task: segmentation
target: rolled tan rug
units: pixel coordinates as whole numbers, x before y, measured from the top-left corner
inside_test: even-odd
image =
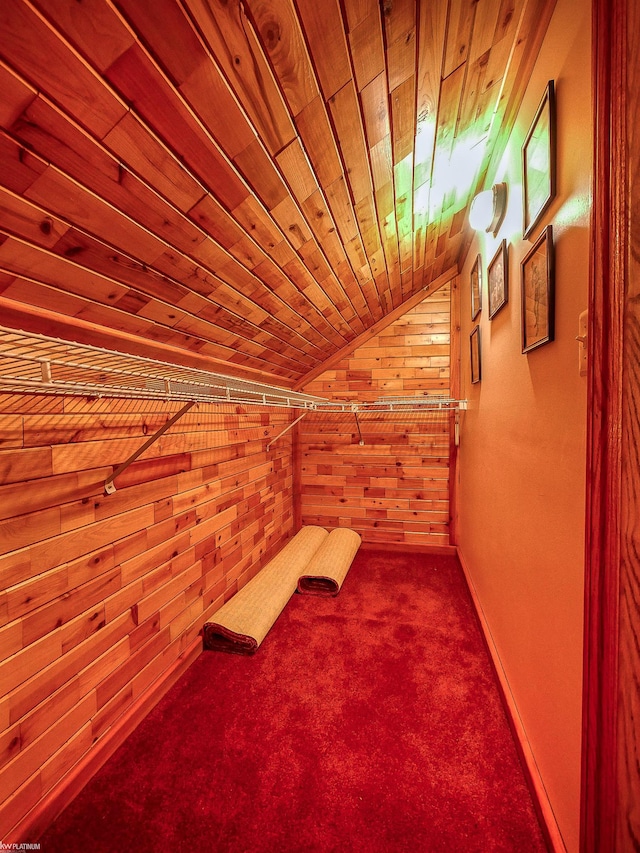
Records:
[[[336,596],[339,592],[343,582],[361,544],[361,538],[359,534],[348,528],[336,528],[330,532],[313,556],[298,580],[298,592],[308,594],[331,596]]]
[[[204,624],[204,644],[206,649],[226,651],[242,654],[253,654],[277,619],[295,590],[300,576],[306,569],[309,562],[322,543],[329,535],[325,529],[317,526],[304,526],[265,567],[214,614],[214,621]]]

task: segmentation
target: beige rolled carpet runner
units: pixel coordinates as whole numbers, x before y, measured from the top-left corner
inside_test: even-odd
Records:
[[[303,593],[333,596],[338,594],[353,560],[361,544],[361,537],[353,530],[346,528],[336,528],[329,533],[311,559],[299,578],[297,587],[299,592]]]
[[[251,654],[255,652],[297,588],[302,592],[314,594],[337,595],[361,542],[360,536],[352,530],[341,528],[328,533],[323,527],[304,526],[262,570],[215,613],[214,619],[204,625],[204,644],[206,649],[234,652],[240,654]],[[302,578],[306,582],[300,587]]]

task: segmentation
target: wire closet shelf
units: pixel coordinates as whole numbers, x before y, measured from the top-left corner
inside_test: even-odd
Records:
[[[268,384],[235,378],[221,374],[64,340],[0,327],[0,389],[19,393],[66,394],[93,397],[120,397],[159,400],[180,400],[197,402],[245,404],[307,409],[311,409],[320,398]]]
[[[322,400],[316,403],[313,410],[319,413],[355,413],[359,414],[372,413],[394,413],[398,415],[423,411],[448,411],[465,410],[467,406],[467,400],[459,400],[443,395],[425,394],[421,395],[417,394],[413,396],[399,397],[386,396],[373,401]]]
[[[97,397],[122,397],[138,399],[169,400],[291,408],[323,413],[409,412],[441,410],[457,411],[466,408],[466,401],[443,396],[384,397],[374,401],[332,400],[268,384],[246,380],[166,362],[0,326],[0,391],[19,393]]]

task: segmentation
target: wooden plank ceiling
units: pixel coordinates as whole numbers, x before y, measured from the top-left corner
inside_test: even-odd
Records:
[[[466,215],[470,195],[493,168],[502,149],[553,7],[553,0],[2,0],[0,8],[0,324],[61,336],[292,386],[406,300],[458,265],[469,239]]]

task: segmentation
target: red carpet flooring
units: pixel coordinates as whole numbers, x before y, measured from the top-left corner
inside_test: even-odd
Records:
[[[545,848],[459,565],[455,559],[360,551],[337,599],[294,595],[254,658],[206,651],[40,840],[42,851],[137,851],[210,851],[223,853],[397,853],[513,851],[535,853]]]

